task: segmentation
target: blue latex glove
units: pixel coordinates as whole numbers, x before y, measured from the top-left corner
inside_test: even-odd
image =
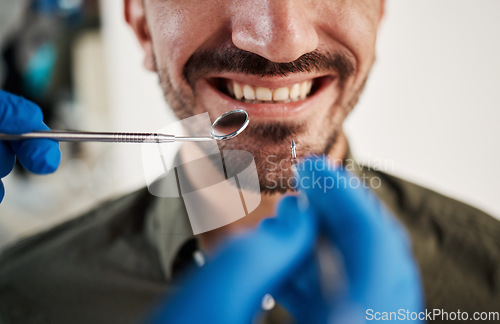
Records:
[[[302,165],[314,166],[309,170],[299,166],[299,183],[303,194],[308,195],[309,207],[299,209],[296,197],[287,197],[279,203],[276,218],[264,220],[258,228],[245,236],[226,243],[220,252],[210,261],[185,281],[179,293],[166,302],[155,317],[154,323],[249,323],[258,310],[264,294],[271,293],[302,323],[326,323],[330,321],[342,323],[365,323],[368,308],[378,312],[396,312],[400,309],[418,312],[422,307],[422,294],[419,274],[411,253],[407,236],[401,227],[371,192],[365,189],[345,187],[325,190],[317,185],[325,180],[336,183],[344,177],[348,183],[352,176],[344,170],[332,170],[325,160],[312,159]],[[325,236],[338,252],[337,264],[344,270],[344,276],[338,276],[342,281],[335,283],[335,292],[324,291],[323,281],[314,250],[319,235]]]
[[[360,180],[342,168],[335,168],[322,158],[310,158],[298,166],[298,182],[302,195],[306,195],[309,204],[319,219],[320,234],[325,236],[331,247],[335,246],[337,268],[342,269],[343,275],[338,276],[335,289],[318,294],[317,291],[326,288],[317,286],[329,281],[318,278],[318,265],[309,259],[307,264],[302,265],[303,270],[285,284],[279,295],[281,301],[301,322],[312,323],[358,323],[365,323],[369,319],[374,319],[386,312],[395,312],[399,315],[408,315],[407,311],[418,313],[423,310],[423,297],[421,281],[417,266],[412,254],[409,239],[403,228],[369,189],[365,188]]]
[[[286,197],[278,208],[277,217],[266,219],[260,223],[257,229],[222,244],[223,248],[216,253],[216,257],[208,262],[182,283],[182,289],[174,296],[161,305],[151,321],[153,323],[209,323],[226,324],[249,323],[259,309],[264,295],[277,290],[284,284],[290,273],[294,273],[297,267],[313,250],[317,230],[314,216],[308,212],[300,212],[297,207],[297,199],[293,197]]]
[[[61,156],[58,144],[56,141],[45,139],[34,139],[30,140],[16,141],[6,142],[0,141],[0,178],[4,177],[11,172],[14,165],[16,156],[25,169],[31,172],[38,174],[45,174],[54,172],[57,168],[59,164]],[[17,134],[39,130],[50,130],[43,122],[43,116],[39,107],[33,103],[25,99],[0,90],[0,133]],[[4,196],[4,187],[0,179],[0,203]]]

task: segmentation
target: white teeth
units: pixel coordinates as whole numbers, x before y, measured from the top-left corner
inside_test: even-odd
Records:
[[[271,89],[262,87],[257,87],[256,90],[256,99],[262,101],[272,101],[273,99],[273,93]]]
[[[235,97],[239,100],[243,98],[243,90],[240,85],[235,82],[233,82],[233,88]]]
[[[289,99],[289,88],[285,87],[280,87],[282,88],[278,88],[273,91],[273,100],[276,101],[284,101]]]
[[[308,81],[304,82],[303,82],[300,87],[300,99],[304,99],[306,98],[308,93],[310,92],[312,85],[313,84]]]
[[[245,98],[247,100],[254,100],[256,99],[255,95],[255,91],[254,90],[251,86],[247,85],[246,84],[243,88],[244,99]]]
[[[282,87],[273,89],[265,87],[253,87],[249,85],[242,85],[233,81],[228,83],[228,93],[232,96],[239,100],[258,101],[273,102],[282,102],[301,100],[305,99],[310,94],[312,87],[312,80],[294,84],[289,87]]]
[[[291,89],[290,92],[290,98],[293,100],[298,100],[300,93],[300,84],[294,84]]]

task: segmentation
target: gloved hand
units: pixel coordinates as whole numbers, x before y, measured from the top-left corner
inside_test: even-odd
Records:
[[[332,170],[325,159],[312,159],[299,166],[299,185],[302,191],[308,197],[309,205],[306,209],[300,208],[296,197],[287,197],[279,203],[276,218],[263,220],[258,229],[225,244],[212,260],[186,280],[179,293],[166,302],[155,316],[155,323],[249,323],[258,310],[262,297],[267,293],[271,293],[302,323],[364,323],[368,317],[370,308],[374,312],[422,311],[422,295],[420,279],[405,232],[392,216],[385,210],[376,197],[366,189],[343,186],[339,181],[346,180],[347,185],[353,176],[341,169]],[[334,278],[328,277],[326,281],[333,281],[333,291],[326,291],[324,275],[329,273],[322,261],[318,267],[318,256],[314,249],[319,235],[324,235],[339,254],[331,254],[336,256],[336,268],[343,269],[344,276],[336,274]],[[325,183],[340,183],[339,187],[325,190]]]
[[[276,217],[263,220],[255,230],[238,237],[233,238],[221,245],[222,249],[216,253],[215,258],[209,261],[181,284],[182,289],[174,296],[169,298],[159,306],[157,312],[151,317],[151,323],[210,323],[225,324],[250,323],[260,306],[263,296],[278,289],[296,269],[303,259],[312,253],[317,230],[314,216],[308,212],[301,212],[297,207],[297,198],[288,196],[278,208]]]
[[[361,180],[340,167],[333,168],[324,158],[310,158],[298,166],[298,183],[302,195],[306,195],[309,206],[318,217],[319,234],[326,238],[331,249],[337,253],[328,255],[325,262],[318,262],[324,269],[318,269],[318,263],[310,262],[302,265],[302,271],[284,285],[279,295],[282,302],[300,322],[311,323],[364,323],[381,317],[384,312],[396,312],[399,320],[414,316],[423,310],[423,298],[421,281],[417,266],[413,257],[409,240],[404,229],[380,202],[373,192],[363,186]],[[332,262],[332,256],[336,258],[333,269],[328,270],[328,261]],[[324,246],[318,258],[325,257]],[[334,276],[323,278],[332,272]]]
[[[39,174],[45,174],[54,172],[57,168],[59,164],[61,156],[58,144],[56,141],[45,139],[30,139],[32,140],[14,141],[6,142],[0,141],[0,179],[9,174],[13,168],[16,156],[25,169],[31,172]],[[40,108],[33,103],[25,99],[0,90],[0,133],[17,134],[38,130],[50,130],[43,122],[43,116]],[[4,196],[4,188],[3,184],[0,180],[0,203]]]

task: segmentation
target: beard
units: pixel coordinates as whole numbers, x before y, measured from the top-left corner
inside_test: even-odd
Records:
[[[299,160],[304,157],[312,155],[325,155],[329,153],[336,142],[338,134],[341,129],[340,125],[330,125],[322,134],[314,136],[312,141],[308,131],[308,123],[274,122],[272,123],[261,123],[253,125],[249,125],[245,131],[239,135],[239,140],[223,141],[218,143],[221,150],[237,150],[250,152],[254,157],[258,175],[261,193],[271,194],[276,193],[283,193],[296,190],[292,168],[294,162],[291,155],[291,143],[292,139],[296,142],[297,158]]]
[[[290,145],[292,138],[297,144],[297,159],[312,155],[327,155],[334,148],[339,134],[342,130],[342,123],[357,102],[366,82],[366,76],[362,83],[349,94],[340,97],[326,111],[326,115],[313,121],[300,122],[286,121],[272,121],[249,124],[245,131],[233,139],[226,141],[217,141],[220,151],[247,151],[253,156],[257,170],[261,193],[270,194],[296,190],[292,167],[291,150]],[[181,120],[204,112],[196,98],[195,83],[206,74],[216,72],[236,72],[263,76],[284,76],[295,73],[316,71],[323,72],[335,71],[338,76],[338,87],[343,91],[347,79],[355,72],[355,61],[344,53],[323,53],[316,51],[305,54],[292,63],[275,63],[255,54],[238,49],[233,46],[227,45],[214,50],[195,52],[187,62],[183,70],[183,75],[191,91],[184,90],[179,87],[174,86],[169,69],[157,66],[160,84],[165,98],[176,116]],[[237,161],[238,154],[234,154],[234,161],[230,161],[231,165],[246,165],[247,161]]]

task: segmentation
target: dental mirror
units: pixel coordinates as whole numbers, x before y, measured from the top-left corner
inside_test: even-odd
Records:
[[[226,113],[220,116],[216,119],[212,125],[211,130],[211,135],[214,139],[221,140],[225,140],[233,138],[240,134],[247,126],[249,122],[249,118],[247,112],[243,110],[234,110]]]
[[[210,132],[210,136],[178,136],[169,134],[155,133],[131,133],[109,132],[91,132],[69,131],[39,131],[21,134],[4,134],[0,133],[0,140],[19,140],[41,138],[53,139],[58,141],[69,142],[102,142],[125,143],[164,143],[180,141],[181,142],[198,142],[216,140],[225,140],[233,138],[238,135],[248,126],[249,120],[247,112],[240,109],[227,112],[220,116],[213,122]]]

